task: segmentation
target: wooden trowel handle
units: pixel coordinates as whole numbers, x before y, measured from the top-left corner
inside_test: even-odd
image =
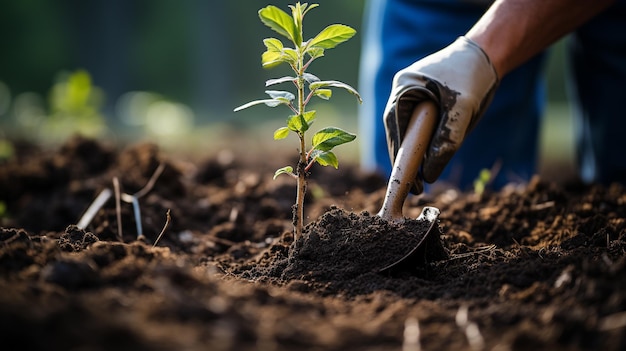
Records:
[[[415,108],[408,125],[402,142],[395,159],[391,175],[389,180],[385,197],[382,207],[377,215],[388,220],[399,221],[404,219],[402,212],[403,205],[420,168],[422,160],[430,142],[431,137],[437,121],[437,108],[434,102],[430,101],[423,101]]]

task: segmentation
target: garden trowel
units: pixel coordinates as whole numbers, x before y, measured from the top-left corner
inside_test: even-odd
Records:
[[[377,215],[384,219],[394,222],[402,222],[405,218],[402,211],[403,205],[416,178],[437,121],[437,106],[431,101],[423,101],[415,108],[407,127],[404,138],[398,150],[394,163],[391,175],[388,182],[386,193],[382,207]],[[427,241],[427,237],[433,232],[438,232],[431,230],[436,227],[440,211],[436,207],[423,207],[417,221],[427,221],[429,224],[425,233],[414,233],[419,239],[417,244],[404,256],[395,262],[381,269],[381,272],[389,270],[411,260],[416,255],[425,255],[423,248]]]

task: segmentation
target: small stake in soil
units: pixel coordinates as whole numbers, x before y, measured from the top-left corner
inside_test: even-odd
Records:
[[[165,168],[165,164],[161,163],[157,168],[145,186],[140,190],[134,194],[120,193],[119,179],[116,177],[113,178],[113,184],[116,203],[116,215],[118,223],[118,239],[122,242],[122,232],[121,219],[120,200],[132,204],[137,230],[137,240],[141,240],[145,239],[142,226],[139,199],[147,194],[151,191],[159,177]],[[113,193],[110,189],[104,188],[92,203],[78,221],[77,227],[84,229],[89,225],[97,213],[106,203]],[[166,224],[160,235],[162,235],[170,221],[168,209]]]
[[[403,342],[402,351],[422,351],[420,340],[420,332],[418,319],[414,317],[409,317],[405,322],[405,326],[403,335],[404,337]]]
[[[455,319],[457,326],[463,330],[465,334],[471,349],[477,351],[484,350],[485,346],[484,340],[476,323],[470,321],[468,316],[469,312],[467,305],[462,305],[457,312]]]
[[[296,5],[290,5],[292,16],[277,7],[270,5],[259,10],[259,17],[264,24],[290,41],[295,47],[285,47],[282,41],[276,38],[267,38],[263,41],[267,49],[262,55],[262,64],[264,68],[271,68],[286,62],[296,75],[267,80],[265,87],[288,82],[294,83],[297,91],[297,96],[288,91],[268,90],[264,92],[271,98],[253,101],[236,108],[236,112],[255,105],[264,104],[270,107],[285,105],[294,113],[286,119],[286,126],[278,129],[274,132],[274,140],[285,139],[291,131],[299,137],[299,159],[296,168],[289,166],[278,169],[275,173],[274,178],[281,174],[287,174],[297,180],[297,193],[293,216],[294,230],[294,240],[302,236],[304,212],[303,208],[308,176],[311,168],[315,163],[325,166],[339,167],[336,155],[331,151],[334,147],[354,140],[357,136],[339,128],[333,127],[324,128],[313,135],[311,148],[307,151],[305,133],[310,127],[316,116],[316,110],[306,111],[306,106],[314,96],[328,101],[332,95],[332,88],[342,88],[355,95],[361,103],[361,98],[358,92],[350,86],[342,82],[334,80],[323,80],[306,71],[313,61],[324,56],[325,50],[333,48],[351,38],[357,32],[352,28],[342,24],[333,24],[328,26],[311,39],[303,41],[303,18],[312,9],[319,5],[296,2]]]
[[[90,205],[77,223],[77,227],[81,229],[85,229],[91,222],[99,210],[101,209],[111,196],[112,194],[111,190],[105,187],[99,194]]]

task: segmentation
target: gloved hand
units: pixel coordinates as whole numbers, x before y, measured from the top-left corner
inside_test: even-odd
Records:
[[[384,120],[390,157],[393,164],[413,111],[420,102],[429,99],[435,101],[439,111],[439,119],[416,180],[411,192],[418,194],[423,191],[423,180],[430,184],[436,180],[459,147],[467,134],[476,124],[490,103],[499,82],[496,72],[485,52],[474,42],[464,37],[459,37],[454,43],[439,51],[414,63],[396,74],[393,81],[392,91],[384,112]]]

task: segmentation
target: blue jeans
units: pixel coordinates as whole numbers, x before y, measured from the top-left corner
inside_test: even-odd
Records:
[[[399,70],[424,57],[443,48],[465,33],[484,13],[487,6],[461,0],[420,1],[416,0],[370,0],[366,11],[364,43],[361,61],[360,91],[364,98],[359,115],[362,166],[368,170],[377,170],[388,176],[391,170],[382,118],[385,105],[389,97],[393,75]],[[626,83],[626,37],[620,34],[626,32],[625,1],[620,1],[614,7],[582,27],[572,36],[571,65],[577,109],[575,115],[578,119],[577,152],[582,178],[587,181],[626,181],[626,156],[626,144],[618,135],[626,132],[626,116],[622,116],[617,105],[620,100],[617,95],[623,90],[618,83]],[[440,179],[464,189],[469,188],[482,169],[490,169],[498,164],[501,168],[492,186],[499,188],[508,183],[527,181],[536,171],[539,122],[545,105],[545,83],[543,77],[544,54],[539,54],[503,78],[491,105],[475,129],[470,132],[460,149],[447,166]]]

